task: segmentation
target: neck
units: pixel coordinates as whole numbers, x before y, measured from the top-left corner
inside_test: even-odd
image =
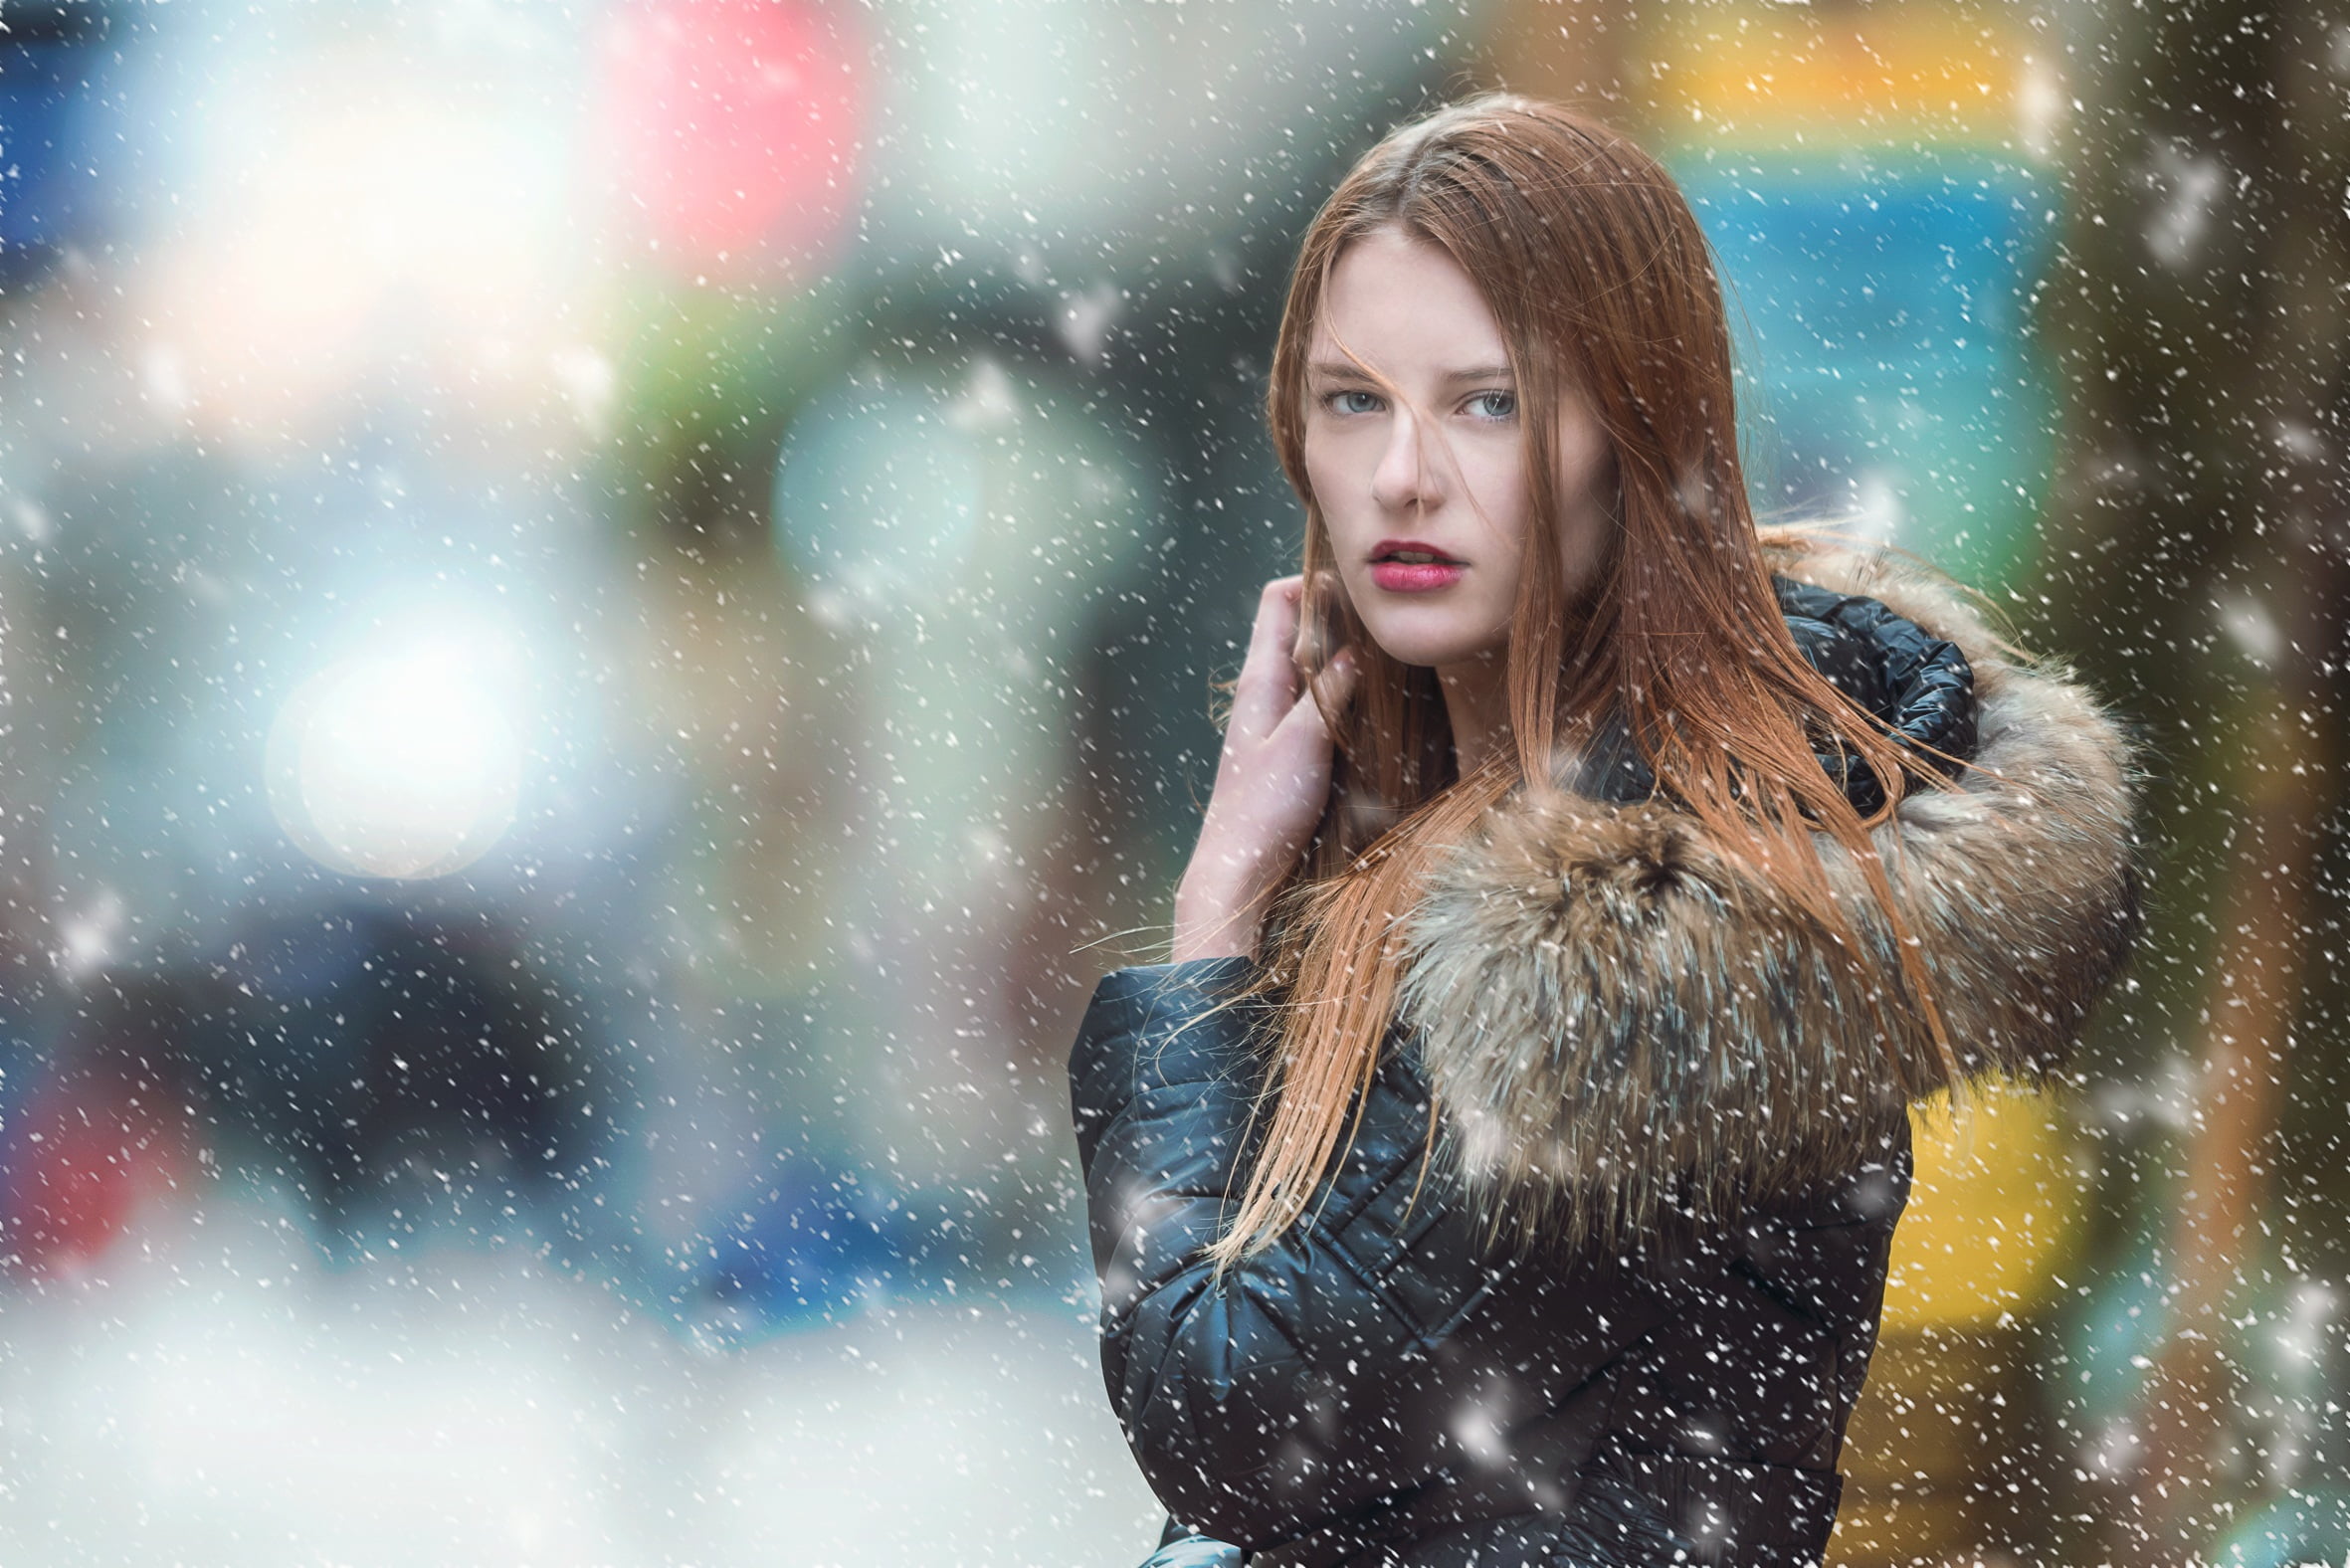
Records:
[[[1496,651],[1462,664],[1436,667],[1450,724],[1459,776],[1466,777],[1509,744],[1510,728],[1507,706],[1506,654]]]

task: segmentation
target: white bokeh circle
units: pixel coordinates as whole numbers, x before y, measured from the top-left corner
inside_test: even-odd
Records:
[[[442,645],[348,659],[328,667],[296,688],[277,717],[269,740],[268,789],[273,813],[290,838],[322,866],[356,876],[415,880],[446,875],[474,862],[495,844],[515,818],[522,776],[522,749],[510,705],[486,678],[483,664],[460,645]]]

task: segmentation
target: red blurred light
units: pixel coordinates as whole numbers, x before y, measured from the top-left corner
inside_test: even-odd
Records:
[[[615,10],[604,47],[601,108],[618,194],[675,269],[737,277],[773,268],[797,275],[823,266],[837,245],[857,198],[861,173],[859,135],[869,81],[862,36],[840,7],[815,0],[627,0]]]
[[[140,1207],[178,1187],[189,1168],[188,1136],[180,1116],[163,1114],[114,1083],[86,1081],[77,1088],[54,1082],[34,1095],[8,1132],[5,1188],[0,1193],[0,1255],[40,1274],[71,1273],[96,1260],[126,1232]]]

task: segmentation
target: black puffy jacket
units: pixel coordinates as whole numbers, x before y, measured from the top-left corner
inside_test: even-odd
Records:
[[[1836,1514],[1839,1447],[1874,1343],[1890,1240],[1909,1186],[1907,1104],[1950,1077],[1915,1021],[1876,1022],[1822,957],[1816,931],[1619,755],[1595,757],[1565,802],[1504,804],[1431,882],[1411,918],[1399,1010],[1350,1146],[1304,1221],[1214,1284],[1200,1249],[1221,1232],[1253,1158],[1251,1103],[1266,1078],[1266,1007],[1232,1001],[1254,972],[1242,958],[1118,970],[1099,983],[1071,1057],[1073,1108],[1088,1194],[1108,1393],[1142,1470],[1170,1513],[1158,1565],[1817,1564]],[[2017,661],[1955,593],[1873,555],[1778,543],[1782,607],[1811,661],[1914,741],[1975,761],[1951,790],[1916,790],[1876,838],[1966,1073],[2043,1071],[2061,1059],[2140,925],[2129,823],[2135,779],[2127,737],[2062,668]],[[1893,958],[1848,856],[1824,841],[1823,867],[1876,957]],[[1864,808],[1882,801],[1873,778],[1824,754]],[[1423,1164],[1433,1101],[1439,1157]]]

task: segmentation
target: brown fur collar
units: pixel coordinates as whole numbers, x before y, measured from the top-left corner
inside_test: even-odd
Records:
[[[1827,943],[1770,885],[1724,855],[1694,818],[1658,801],[1624,807],[1571,796],[1551,806],[1506,801],[1436,874],[1410,921],[1403,998],[1455,1161],[1496,1222],[1527,1240],[1622,1243],[1677,1221],[1719,1222],[1854,1168],[1910,1099],[1944,1084],[1924,1026],[1898,1012],[1891,1061],[1861,1000],[1826,961]],[[1964,1075],[2041,1075],[2061,1063],[2141,929],[2131,815],[2140,774],[2129,735],[2062,664],[2031,661],[1999,637],[1961,590],[1883,553],[1770,540],[1771,569],[1844,593],[1865,594],[1959,648],[1974,669],[1980,748],[1954,790],[1913,787],[1874,842],[1921,951]],[[1891,941],[1850,854],[1824,834],[1817,841],[1839,902],[1890,972]]]

